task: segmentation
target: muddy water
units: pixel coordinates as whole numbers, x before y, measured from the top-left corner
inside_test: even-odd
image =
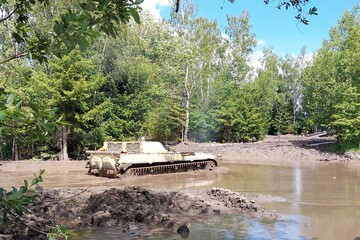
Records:
[[[227,165],[232,170],[215,186],[229,188],[235,191],[256,192],[284,197],[282,201],[262,203],[269,209],[274,209],[280,216],[280,222],[275,223],[271,229],[268,229],[269,233],[280,234],[285,239],[354,239],[360,236],[360,168],[351,166],[346,164],[331,164],[317,163],[312,165],[282,166],[248,165]],[[268,225],[259,223],[260,228],[267,229]],[[289,230],[281,234],[284,226]]]
[[[275,221],[267,219],[250,219],[235,215],[216,217],[209,220],[187,223],[191,231],[189,239],[324,239],[329,240],[336,239],[354,239],[360,236],[360,167],[355,165],[318,162],[313,164],[279,165],[224,164],[222,168],[227,170],[213,173],[203,172],[149,176],[131,179],[124,181],[117,179],[105,179],[86,175],[82,170],[66,171],[59,173],[51,172],[44,176],[45,181],[43,187],[86,187],[91,185],[103,187],[131,185],[139,185],[143,186],[177,190],[184,189],[218,187],[226,188],[240,192],[254,192],[278,196],[278,201],[260,203],[268,209],[273,209],[279,215],[279,219]],[[138,236],[123,236],[119,229],[113,228],[99,229],[83,233],[86,239],[118,239],[122,238],[133,239],[138,239]],[[32,174],[27,171],[9,172],[3,169],[0,173],[1,185],[6,186],[16,185]],[[144,239],[181,239],[178,234],[167,235],[158,232],[147,235]]]
[[[149,186],[158,187],[165,186],[180,189],[198,187],[221,187],[240,192],[255,192],[279,196],[278,201],[261,203],[269,209],[274,209],[279,216],[277,221],[266,219],[250,219],[237,216],[227,216],[217,217],[201,223],[190,223],[191,234],[189,239],[324,239],[328,240],[353,239],[360,236],[360,168],[344,164],[315,163],[311,165],[282,166],[239,164],[226,164],[225,167],[229,169],[229,172],[208,178],[200,175],[174,178],[173,183],[178,185],[169,185],[168,176],[158,179],[153,183],[147,182]],[[182,239],[175,234],[171,236],[154,234],[145,239]],[[95,239],[104,233],[100,230],[93,232]],[[117,235],[109,231],[108,236],[115,240]]]

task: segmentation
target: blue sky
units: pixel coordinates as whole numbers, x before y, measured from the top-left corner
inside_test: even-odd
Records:
[[[303,46],[307,46],[307,53],[312,53],[321,47],[322,40],[328,38],[328,33],[331,26],[335,26],[343,14],[347,10],[351,10],[355,4],[360,4],[360,0],[314,0],[310,2],[309,6],[314,6],[318,8],[318,16],[309,16],[310,24],[306,26],[302,24],[297,25],[297,21],[294,17],[296,12],[291,9],[287,11],[284,9],[280,10],[276,9],[276,5],[277,1],[270,1],[270,5],[265,5],[263,0],[235,0],[235,3],[231,3],[226,0],[194,0],[194,3],[198,5],[198,16],[216,19],[220,27],[226,26],[226,15],[239,16],[243,10],[247,10],[250,15],[250,23],[252,26],[252,32],[256,35],[259,45],[256,51],[265,47],[272,47],[275,53],[281,56],[287,54],[298,55]],[[170,9],[169,0],[145,0],[146,9],[154,8],[152,13],[160,15],[163,18],[168,18]]]

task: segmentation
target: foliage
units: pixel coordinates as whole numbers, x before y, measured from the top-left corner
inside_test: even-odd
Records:
[[[304,8],[302,8],[310,2],[309,0],[292,0],[286,1],[280,0],[277,6],[278,9],[284,8],[287,10],[292,7],[292,8],[296,10],[297,14],[295,16],[295,20],[296,18],[299,22],[304,24],[307,25],[309,24],[309,20],[307,19],[305,15],[318,15],[317,10],[319,10],[315,7],[313,7],[309,8],[308,12],[305,12]],[[267,4],[271,1],[269,0],[265,0],[263,1]]]
[[[11,109],[3,104],[0,109],[1,138],[8,139],[10,135],[12,140],[11,148],[13,159],[18,159],[19,153],[18,146],[29,146],[30,154],[21,157],[32,157],[34,151],[39,143],[36,137],[41,137],[42,141],[49,140],[49,131],[65,123],[60,121],[59,115],[54,114],[58,109],[49,107],[44,100],[49,96],[37,90],[35,96],[29,97],[34,91],[34,87],[29,87],[26,82],[19,84],[22,79],[29,80],[29,74],[37,65],[36,59],[41,63],[50,59],[54,56],[63,57],[79,46],[84,51],[93,40],[99,37],[102,33],[116,37],[122,24],[129,23],[131,19],[140,24],[140,13],[141,9],[139,5],[143,2],[142,0],[128,1],[96,1],[90,0],[79,2],[67,0],[53,2],[45,0],[33,1],[16,0],[12,1],[2,0],[0,4],[0,32],[1,46],[0,51],[1,87],[5,85],[10,98],[16,95],[23,100],[21,104]],[[8,157],[2,152],[8,152],[9,144],[0,145],[0,158]],[[22,64],[29,71],[22,75],[17,72]],[[0,101],[4,100],[4,93],[0,92]],[[28,61],[20,61],[22,57],[27,57]],[[13,75],[20,75],[17,80]],[[55,115],[59,119],[53,119]]]
[[[44,0],[33,1],[21,0],[10,1],[4,0],[0,0],[0,8],[1,16],[0,21],[6,32],[12,34],[9,40],[9,44],[16,41],[17,49],[14,53],[8,47],[0,59],[0,65],[17,58],[26,57],[39,60],[41,62],[46,60],[49,55],[53,55],[60,56],[69,52],[79,45],[83,48],[87,47],[91,40],[103,33],[115,37],[118,32],[118,24],[123,23],[128,23],[132,17],[136,22],[140,22],[139,12],[141,9],[139,5],[143,0],[128,1],[126,0],[119,0],[100,1],[88,0],[76,3],[72,2],[65,7],[62,12],[57,12],[57,16],[51,18],[52,28],[50,32],[44,32],[36,27],[37,19],[41,18],[47,11],[53,14],[56,7],[55,2]]]
[[[71,239],[71,235],[75,234],[73,230],[69,230],[66,226],[60,225],[61,226],[57,225],[49,228],[49,230],[47,234],[48,240],[65,239]]]
[[[94,121],[90,116],[95,116],[99,117],[106,112],[107,105],[105,103],[97,106],[91,101],[104,82],[105,78],[101,74],[96,72],[96,67],[92,60],[84,57],[79,49],[75,49],[67,55],[60,58],[55,58],[49,61],[49,69],[38,70],[33,76],[31,80],[34,88],[42,89],[42,94],[46,95],[48,99],[48,106],[57,109],[57,114],[63,117],[66,122],[71,123],[63,126],[67,126],[65,131],[63,127],[58,130],[59,137],[54,141],[62,140],[62,144],[69,139],[62,139],[68,136],[73,140],[71,143],[72,151],[76,151],[77,147],[81,147],[81,143],[75,139],[79,138],[80,129],[86,130],[93,127]],[[61,150],[66,150],[60,145]],[[36,93],[30,92],[28,94],[38,94]]]
[[[213,127],[215,124],[213,121],[212,116],[207,113],[211,110],[210,109],[203,107],[197,107],[197,108],[193,110],[190,116],[191,122],[190,121],[189,139],[193,141],[200,142],[210,141],[214,141],[218,140],[218,136],[215,132]]]
[[[264,100],[261,86],[258,81],[254,82],[251,81],[240,83],[232,79],[232,74],[227,70],[216,80],[216,89],[213,93],[211,104],[212,110],[211,112],[215,122],[215,130],[218,134],[218,140],[224,142],[243,142],[256,141],[264,138],[267,132],[268,126],[269,128],[267,119],[268,115],[268,111],[264,111],[263,107],[265,106],[261,100]]]
[[[154,22],[151,24],[152,19],[147,19],[145,15],[144,21],[149,21],[149,27],[141,25],[134,25],[120,37],[116,39],[105,39],[105,46],[99,56],[100,61],[99,65],[106,79],[98,95],[100,99],[106,99],[109,105],[108,110],[99,123],[99,127],[105,139],[121,140],[122,139],[137,138],[146,134],[153,137],[153,130],[156,124],[161,124],[161,122],[155,119],[154,113],[159,113],[160,110],[153,112],[163,101],[167,91],[164,80],[165,70],[161,68],[157,62],[160,58],[161,50],[159,44],[159,39],[163,38],[164,30],[161,30],[161,23]]]
[[[35,197],[28,194],[33,191],[34,186],[43,181],[42,177],[45,171],[41,169],[38,175],[34,174],[34,178],[29,185],[29,182],[26,180],[24,180],[24,184],[18,189],[13,187],[11,191],[7,191],[0,187],[0,212],[2,215],[2,220],[3,224],[8,224],[25,214],[30,212],[27,207],[34,203]]]
[[[1,220],[0,227],[5,227],[12,223],[22,221],[20,217],[31,212],[28,208],[30,206],[35,202],[35,196],[30,193],[34,193],[34,187],[39,183],[43,182],[43,175],[46,170],[40,170],[38,175],[34,173],[34,177],[30,183],[26,180],[24,180],[24,184],[18,189],[13,187],[11,191],[7,191],[0,187],[0,208]],[[74,232],[68,229],[64,226],[55,225],[57,226],[49,226],[49,230],[47,233],[36,229],[33,229],[36,231],[47,236],[49,240],[62,239],[69,239],[69,236]]]
[[[21,0],[1,1],[3,8],[8,7],[2,16],[10,16],[0,22],[0,37],[3,42],[0,60],[9,62],[0,65],[0,82],[7,90],[0,95],[1,107],[0,111],[1,133],[0,157],[7,157],[12,151],[31,152],[30,157],[46,152],[57,153],[60,141],[68,143],[70,157],[77,158],[87,149],[98,149],[105,140],[137,139],[141,136],[164,141],[192,140],[197,141],[256,141],[268,134],[298,133],[319,128],[337,129],[340,139],[351,139],[340,134],[346,128],[344,122],[354,124],[355,111],[350,114],[347,105],[357,108],[353,99],[341,93],[353,87],[352,93],[357,94],[359,90],[359,49],[358,16],[355,11],[345,14],[339,25],[331,30],[330,38],[313,58],[312,64],[306,68],[305,49],[298,58],[288,55],[283,58],[278,56],[270,49],[264,49],[260,69],[251,69],[250,56],[256,44],[256,37],[252,32],[248,13],[244,12],[239,16],[228,16],[224,34],[216,22],[197,16],[197,7],[190,1],[179,1],[181,14],[172,12],[172,18],[169,22],[155,20],[143,12],[141,16],[142,23],[137,25],[137,14],[140,1],[126,1],[130,9],[122,23],[122,14],[114,16],[114,4],[125,4],[125,1],[82,1],[63,0],[54,2],[38,1],[28,3],[30,7],[24,14],[30,17],[22,29],[16,30],[18,12],[10,13],[17,8],[13,5]],[[31,44],[29,39],[37,34],[47,40],[43,53],[34,49],[29,59],[10,59],[18,54],[26,53]],[[293,8],[303,14],[309,1],[278,1],[278,8]],[[50,131],[43,124],[58,123],[57,134],[43,134]],[[24,111],[19,119],[12,122],[10,111]],[[15,42],[12,34],[15,30],[23,40]],[[5,105],[9,96],[15,96],[10,108]],[[299,15],[298,21],[307,24],[303,15]],[[315,15],[317,9],[309,8],[309,15]],[[36,58],[47,63],[39,64]],[[100,17],[94,24],[90,22]],[[39,110],[35,111],[32,106],[36,106]],[[27,127],[27,121],[33,122]]]
[[[23,106],[23,101],[16,101],[16,96],[12,93],[8,95],[6,102],[0,102],[0,119],[1,123],[0,130],[6,130],[6,128],[10,128],[14,131],[14,128],[19,129],[31,128],[32,127],[39,129],[37,132],[38,136],[31,136],[34,138],[43,136],[51,133],[58,124],[61,123],[61,118],[55,119],[53,109],[41,109],[41,106],[33,105],[35,104],[28,103],[28,106]],[[0,94],[5,94],[4,90],[0,90]]]
[[[238,101],[230,100],[224,101],[224,105],[215,111],[216,120],[219,124],[219,128],[220,140],[223,142],[251,142],[263,139],[266,133],[266,127],[263,126],[267,124],[263,121],[261,113],[258,110],[255,105],[250,102],[246,102],[245,103],[246,99],[241,99]]]
[[[359,151],[360,149],[358,143],[356,142],[344,143],[344,142],[342,143],[335,143],[329,146],[329,150],[335,153],[339,154],[343,154],[354,151]]]
[[[359,142],[359,118],[358,114],[359,108],[358,103],[358,96],[360,89],[360,65],[358,64],[360,61],[360,44],[358,40],[360,36],[360,27],[359,6],[355,6],[351,12],[345,12],[337,26],[332,28],[329,33],[330,39],[323,42],[323,44],[311,66],[306,68],[303,76],[304,94],[304,107],[308,117],[313,124],[313,128],[319,127],[331,130],[335,130],[341,142]]]
[[[308,12],[303,8],[311,1],[307,0],[289,0],[287,1],[279,0],[277,6],[278,10],[279,9],[285,8],[287,10],[291,8],[296,9],[294,10],[298,13],[295,15],[295,19],[296,19],[301,23],[307,25],[309,24],[309,20],[307,19],[306,15],[318,15],[317,10],[319,10],[315,7],[308,8]],[[175,8],[175,12],[178,12],[180,8],[180,0],[176,0],[174,4],[175,5],[174,10]],[[264,0],[264,4],[268,4],[273,1],[268,0]],[[227,0],[231,3],[233,3],[236,1],[234,0]]]
[[[330,124],[332,128],[336,131],[338,139],[339,139],[340,143],[347,142],[354,142],[360,144],[360,101],[359,103],[360,94],[357,88],[351,87],[346,89],[342,95],[343,97],[342,101],[335,106],[336,113],[332,116],[333,120]]]
[[[57,127],[64,123],[62,116],[57,116],[54,109],[47,106],[43,106],[39,105],[34,102],[29,102],[25,100],[19,101],[14,93],[7,93],[3,90],[0,90],[0,141],[5,141],[5,139],[12,139],[15,144],[25,145],[29,142],[31,143],[44,141],[47,137],[56,131]],[[1,101],[2,97],[7,96],[6,101]],[[13,158],[17,158],[18,156],[13,155]],[[1,157],[6,157],[6,153]],[[25,157],[30,155],[24,154]]]

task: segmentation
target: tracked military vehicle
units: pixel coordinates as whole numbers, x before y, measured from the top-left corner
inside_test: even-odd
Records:
[[[177,152],[169,151],[159,142],[142,140],[138,141],[114,142],[105,142],[103,147],[101,149],[94,151],[86,151],[89,159],[86,166],[89,169],[87,174],[91,174],[108,177],[117,177],[123,175],[141,175],[180,172],[202,169],[213,170],[219,165],[218,158],[211,154],[198,152]]]

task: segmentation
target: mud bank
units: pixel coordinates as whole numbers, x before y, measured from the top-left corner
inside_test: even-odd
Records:
[[[228,162],[257,163],[266,163],[275,164],[283,162],[302,162],[302,163],[319,161],[326,162],[354,162],[355,164],[360,163],[360,152],[352,152],[342,155],[334,153],[329,150],[329,146],[336,141],[334,137],[328,136],[325,137],[315,136],[282,135],[280,136],[268,136],[263,140],[258,142],[246,143],[195,143],[191,142],[185,143],[181,143],[171,148],[176,151],[203,151],[222,156],[223,160]]]
[[[274,214],[267,211],[256,203],[256,196],[250,197],[224,189],[218,188],[203,190],[177,192],[149,189],[138,187],[127,187],[123,189],[112,188],[103,191],[99,190],[95,192],[83,191],[79,189],[55,190],[44,190],[40,188],[35,194],[36,202],[30,209],[33,214],[26,215],[20,221],[0,230],[0,239],[48,239],[45,235],[39,233],[48,231],[47,226],[65,225],[72,229],[83,229],[89,227],[120,227],[123,232],[133,231],[137,225],[145,225],[171,232],[175,231],[186,239],[191,230],[187,225],[192,219],[205,218],[222,214],[241,214],[247,216],[253,216],[276,218]],[[132,233],[140,235],[136,232]]]

